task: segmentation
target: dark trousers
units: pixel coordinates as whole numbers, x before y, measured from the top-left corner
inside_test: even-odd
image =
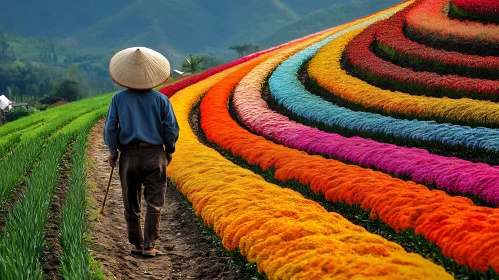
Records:
[[[166,170],[167,160],[162,146],[150,146],[148,147],[141,147],[138,149],[125,147],[121,152],[121,156],[119,162],[119,171],[122,188],[122,192],[125,211],[124,211],[128,234],[129,242],[137,247],[142,247],[146,249],[154,248],[155,241],[158,237],[161,218],[161,209],[164,205],[167,180]],[[144,185],[144,198],[147,204],[146,216],[144,226],[144,236],[142,236],[142,229],[140,224],[140,220],[142,191],[142,185]]]

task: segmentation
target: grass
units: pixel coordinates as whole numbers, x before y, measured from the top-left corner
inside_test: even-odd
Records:
[[[8,42],[13,51],[16,56],[16,57],[20,57],[31,61],[36,61],[41,59],[41,55],[39,49],[39,48],[29,44],[22,43],[16,40],[8,40]]]
[[[69,107],[72,114],[57,118],[53,121],[37,130],[27,132],[25,141],[21,144],[5,159],[0,164],[6,170],[17,171],[13,176],[6,176],[1,182],[3,199],[9,198],[8,190],[12,191],[18,175],[21,176],[32,165],[32,174],[27,180],[26,194],[16,205],[5,221],[5,226],[0,235],[0,279],[40,279],[44,278],[40,261],[43,255],[44,243],[44,228],[48,218],[48,211],[57,183],[60,164],[63,156],[67,150],[72,148],[73,140],[78,139],[76,144],[77,151],[73,156],[73,166],[70,191],[67,204],[63,212],[61,243],[64,252],[63,265],[60,270],[67,279],[88,279],[89,271],[89,258],[82,237],[86,231],[86,218],[82,224],[79,215],[85,215],[85,176],[82,176],[84,151],[86,138],[93,123],[104,116],[107,111],[105,100],[110,97],[94,98]],[[72,273],[87,270],[87,274]],[[19,122],[29,122],[28,118]],[[82,110],[74,110],[79,106]],[[83,199],[80,191],[83,190]]]
[[[5,222],[5,227],[2,232],[0,240],[0,279],[42,279],[42,272],[40,261],[43,253],[44,243],[44,235],[43,230],[48,218],[48,209],[50,205],[53,194],[57,185],[58,173],[58,167],[65,152],[68,149],[73,138],[72,135],[64,134],[53,138],[45,148],[40,161],[38,165],[34,167],[33,172],[27,183],[27,191],[25,197],[17,204],[12,212],[7,218]]]
[[[103,264],[99,261],[97,261],[91,253],[89,253],[90,271],[90,279],[93,280],[104,280],[105,278],[105,276],[102,271]]]
[[[37,159],[39,159],[46,143],[46,138],[65,130],[66,126],[72,129],[70,123],[76,119],[85,120],[82,116],[91,115],[97,110],[107,110],[106,104],[111,97],[108,95],[96,97],[62,106],[61,109],[53,110],[48,110],[19,120],[8,124],[0,128],[0,135],[6,135],[0,138],[0,168],[3,174],[0,184],[0,206],[11,197],[13,191],[20,181],[27,170],[30,170]],[[18,136],[15,132],[17,125],[25,128]],[[29,127],[39,124],[39,122],[45,123],[30,130]],[[13,139],[9,134],[16,135]],[[7,144],[2,147],[2,141]]]
[[[66,205],[62,214],[60,241],[63,253],[61,258],[62,268],[62,274],[65,279],[89,279],[91,274],[89,253],[86,245],[85,236],[88,227],[88,223],[86,209],[86,182],[85,159],[84,157],[88,133],[93,124],[101,117],[101,114],[96,114],[85,120],[86,124],[77,137],[73,150],[71,161],[71,181]]]

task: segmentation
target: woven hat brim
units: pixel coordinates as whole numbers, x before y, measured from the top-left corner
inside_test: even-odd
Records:
[[[109,64],[109,72],[112,79],[118,84],[124,87],[140,90],[144,90],[153,88],[162,84],[167,80],[170,75],[170,65],[167,59],[162,55],[154,50],[142,47],[136,47],[123,50],[114,55]]]

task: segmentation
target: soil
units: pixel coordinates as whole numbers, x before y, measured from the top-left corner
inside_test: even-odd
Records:
[[[92,231],[92,253],[97,260],[103,263],[102,270],[107,279],[243,279],[244,275],[227,267],[229,258],[221,248],[217,246],[203,230],[184,197],[169,183],[162,215],[160,238],[157,243],[156,248],[167,254],[154,258],[143,258],[130,253],[133,246],[128,243],[124,218],[120,182],[116,169],[113,175],[104,213],[99,216],[90,214],[90,220]],[[90,163],[87,169],[87,183],[91,186],[87,192],[96,202],[89,206],[91,211],[98,213],[105,195],[111,169],[107,163],[108,150],[104,143],[103,136],[104,120],[100,120],[93,129],[89,137],[89,146],[86,152]],[[143,205],[143,213],[145,213],[145,205]]]
[[[61,264],[60,262],[62,249],[59,242],[60,228],[60,224],[62,217],[62,211],[64,204],[66,201],[71,175],[71,151],[67,151],[59,167],[60,171],[58,182],[48,213],[48,219],[44,229],[45,240],[46,242],[44,255],[44,259],[42,261],[42,266],[46,279],[56,280],[63,279],[59,270]]]
[[[27,179],[23,179],[13,191],[12,193],[12,197],[6,201],[4,203],[0,208],[0,228],[3,228],[5,225],[5,220],[10,214],[19,201],[23,198],[26,192],[27,185],[26,184]],[[31,175],[32,170],[28,170],[25,175],[25,178],[29,178]]]

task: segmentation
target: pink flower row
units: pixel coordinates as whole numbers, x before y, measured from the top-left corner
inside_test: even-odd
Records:
[[[327,133],[311,127],[292,121],[287,117],[270,110],[261,97],[261,79],[268,75],[268,71],[263,71],[256,74],[260,78],[247,77],[239,84],[234,93],[233,103],[241,119],[252,131],[290,147],[311,153],[318,153],[366,167],[376,168],[381,171],[399,176],[409,176],[417,183],[435,184],[438,188],[454,193],[459,192],[474,195],[483,199],[492,204],[499,205],[499,167],[481,163],[474,163],[456,158],[450,158],[432,154],[423,149],[402,147],[391,144],[377,142],[373,140],[356,137],[347,138],[333,133]]]

